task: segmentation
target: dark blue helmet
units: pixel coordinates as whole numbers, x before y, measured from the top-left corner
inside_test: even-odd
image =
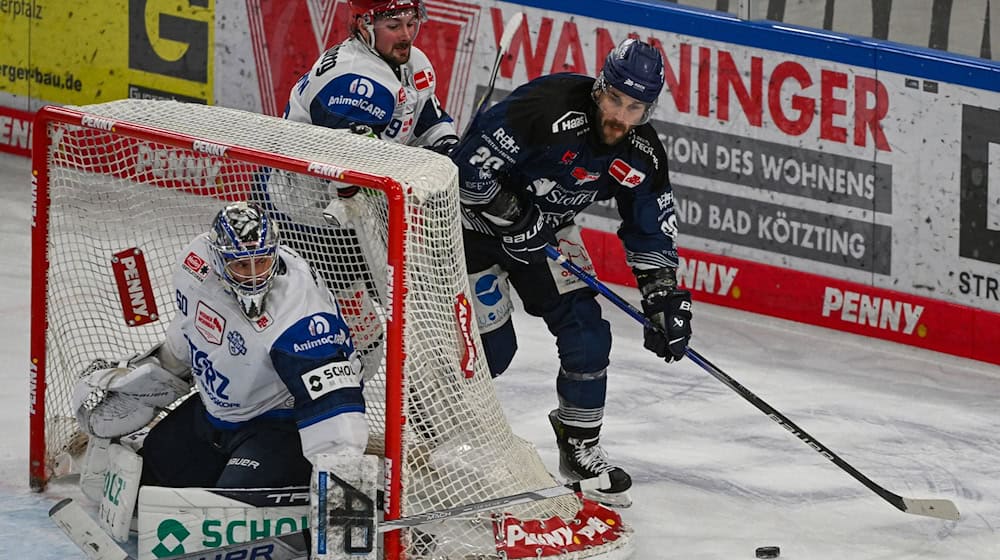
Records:
[[[643,121],[647,121],[654,108],[664,83],[664,65],[659,50],[641,41],[629,38],[623,41],[607,55],[604,65],[594,84],[595,101],[599,93],[610,86],[641,102],[648,104]]]

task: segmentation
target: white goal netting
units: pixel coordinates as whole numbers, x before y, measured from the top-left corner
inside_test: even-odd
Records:
[[[69,406],[74,380],[92,359],[122,357],[147,350],[160,341],[175,309],[170,267],[185,244],[207,228],[224,201],[248,198],[262,202],[282,228],[283,240],[311,262],[337,296],[359,348],[369,348],[378,370],[365,386],[372,452],[388,455],[386,476],[396,481],[399,515],[406,516],[554,485],[533,447],[512,433],[498,403],[479,343],[463,259],[456,167],[444,156],[365,137],[235,110],[171,102],[126,100],[77,108],[87,116],[72,123],[55,120],[34,134],[46,134],[50,142],[45,156],[35,154],[37,210],[33,270],[32,358],[37,368],[37,394],[32,425],[33,486],[68,472],[82,441]],[[489,516],[438,523],[418,531],[403,531],[402,558],[499,558]],[[152,300],[140,302],[156,315],[143,316],[124,302],[113,272],[112,256],[126,250],[141,253],[148,271]],[[581,502],[573,496],[508,509],[520,519],[574,518]],[[584,558],[626,547],[626,535],[617,541],[565,556]],[[334,187],[349,179],[368,188],[341,203]],[[388,197],[378,185],[396,181],[403,188]],[[402,239],[401,255],[390,249],[395,239]],[[395,309],[403,310],[402,322],[388,318]],[[324,213],[335,215],[342,225],[334,226]],[[401,322],[401,337],[393,335],[393,324]],[[403,203],[390,213],[392,196]],[[391,280],[401,267],[401,285]]]

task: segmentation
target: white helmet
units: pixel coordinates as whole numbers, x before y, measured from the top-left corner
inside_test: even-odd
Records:
[[[254,203],[236,202],[226,206],[215,217],[209,238],[213,250],[216,272],[237,299],[244,314],[251,319],[259,317],[264,312],[264,302],[278,268],[277,250],[279,245],[277,226],[260,206]]]

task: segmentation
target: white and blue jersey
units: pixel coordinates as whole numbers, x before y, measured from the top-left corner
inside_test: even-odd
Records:
[[[206,234],[198,237],[182,252],[173,276],[177,312],[167,331],[164,348],[190,367],[211,424],[220,429],[234,429],[255,418],[293,418],[299,429],[305,456],[310,459],[315,453],[336,451],[345,446],[362,453],[367,439],[361,366],[348,328],[333,297],[312,272],[307,262],[286,247],[279,247],[279,268],[265,302],[265,312],[254,321],[246,318],[232,294],[212,269],[211,249]]]
[[[414,146],[433,146],[440,138],[456,135],[453,120],[443,109],[436,95],[436,76],[429,60],[419,48],[412,46],[409,62],[398,67],[391,66],[357,38],[352,37],[326,51],[292,88],[284,115],[286,119],[333,128],[347,128],[353,124],[367,125],[383,140]]]

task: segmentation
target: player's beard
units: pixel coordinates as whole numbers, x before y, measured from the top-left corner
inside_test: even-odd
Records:
[[[615,145],[622,141],[626,136],[632,127],[621,121],[607,118],[601,116],[599,123],[598,133],[603,143],[610,146]]]
[[[394,44],[388,53],[380,53],[385,60],[391,64],[399,66],[407,63],[410,57],[412,44],[411,42],[403,42]]]

